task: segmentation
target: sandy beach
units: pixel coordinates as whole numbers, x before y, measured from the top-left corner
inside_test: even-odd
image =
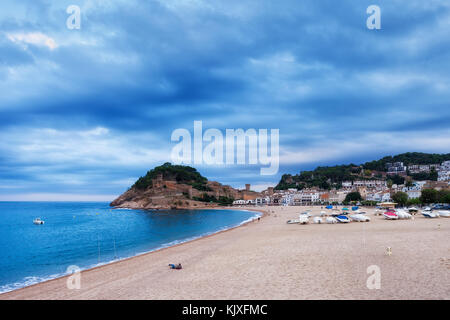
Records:
[[[386,221],[382,216],[373,216],[373,209],[366,210],[372,221],[367,223],[290,225],[286,221],[297,217],[300,212],[310,208],[315,216],[321,211],[320,207],[261,207],[267,214],[262,219],[219,234],[85,271],[81,272],[81,289],[68,290],[66,277],[56,279],[0,295],[0,299],[446,299],[450,299],[450,218],[426,219],[420,214],[413,220]],[[366,283],[368,277],[367,268],[373,265],[379,266],[381,273],[381,289],[368,289]],[[170,270],[168,264],[182,262],[183,270]],[[386,254],[389,246],[392,254]]]

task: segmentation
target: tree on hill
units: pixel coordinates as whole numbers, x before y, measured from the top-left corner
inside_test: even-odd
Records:
[[[363,168],[372,170],[381,171],[386,171],[386,164],[390,162],[403,162],[405,166],[417,164],[436,164],[441,163],[445,161],[450,160],[450,153],[444,154],[433,154],[414,152],[409,152],[407,153],[399,154],[394,156],[390,156],[384,157],[379,160],[370,161],[363,164]]]
[[[393,184],[399,185],[404,184],[405,180],[405,178],[399,175],[392,175],[394,176],[390,176],[391,181],[392,179]]]
[[[438,191],[438,201],[436,202],[450,204],[450,191],[448,190],[442,190]]]
[[[348,203],[354,201],[361,201],[362,199],[362,197],[360,193],[358,192],[351,192],[346,195],[344,202]]]
[[[420,200],[422,203],[429,204],[438,202],[438,191],[434,189],[423,189],[421,193]]]
[[[158,166],[151,170],[147,172],[145,176],[139,178],[132,187],[138,189],[142,190],[152,186],[152,180],[156,178],[160,173],[163,177],[163,179],[170,180],[174,180],[180,183],[188,184],[199,190],[204,191],[210,191],[207,185],[207,178],[203,177],[196,169],[188,166],[178,165],[173,165],[168,162],[160,166]]]
[[[403,206],[407,204],[408,200],[408,196],[407,193],[403,192],[396,192],[392,197],[393,201]]]
[[[391,187],[392,189],[393,181],[392,179],[388,179],[386,183],[387,183],[387,187],[390,189]]]
[[[341,188],[344,181],[365,180],[372,179],[372,176],[378,179],[382,179],[384,175],[380,173],[386,172],[386,164],[389,162],[403,162],[405,166],[416,164],[437,164],[450,159],[450,153],[446,154],[432,154],[413,152],[392,156],[388,156],[381,159],[367,162],[362,165],[348,164],[350,165],[339,165],[327,167],[318,167],[311,171],[302,171],[295,175],[287,174],[283,175],[275,189],[278,190],[285,190],[291,188],[295,188],[299,190],[304,188],[319,187],[325,189],[335,188],[337,189]],[[437,173],[435,169],[430,172],[413,178],[415,180],[437,180]],[[394,184],[403,184],[405,180],[403,176],[396,175],[385,178],[392,180]]]

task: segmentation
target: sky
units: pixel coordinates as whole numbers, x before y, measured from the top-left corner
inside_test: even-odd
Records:
[[[277,183],[283,173],[297,173],[317,166],[364,162],[408,151],[450,153],[450,2],[446,0],[380,0],[340,1],[330,0],[282,1],[252,0],[107,0],[99,1],[1,0],[0,9],[0,200],[67,201],[110,201],[123,192],[139,177],[155,166],[171,160],[171,133],[179,127],[193,132],[194,121],[202,121],[204,129],[279,129],[279,172],[270,176],[260,174],[261,165],[193,165],[207,178],[240,188],[249,182],[256,191]],[[366,25],[368,5],[377,4],[381,10],[381,30],[369,30]],[[80,29],[69,29],[66,24],[69,14],[65,11],[70,4],[79,6],[81,14]]]

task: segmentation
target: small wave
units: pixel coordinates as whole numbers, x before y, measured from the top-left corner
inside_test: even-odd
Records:
[[[52,274],[54,275],[44,276],[29,276],[22,279],[21,281],[9,284],[3,285],[0,286],[0,293],[3,293],[8,292],[32,285],[61,277],[65,275],[66,274]]]

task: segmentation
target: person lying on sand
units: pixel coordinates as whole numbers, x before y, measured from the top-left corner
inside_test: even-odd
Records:
[[[180,263],[176,265],[174,264],[169,264],[169,267],[172,269],[182,269],[182,267],[181,263]]]

